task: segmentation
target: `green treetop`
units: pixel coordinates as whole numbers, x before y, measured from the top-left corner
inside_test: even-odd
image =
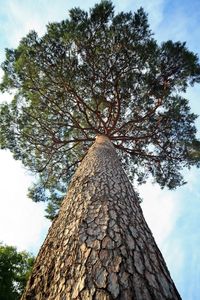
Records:
[[[75,167],[81,160],[97,134],[104,134],[111,139],[126,167],[127,172],[142,182],[151,174],[162,187],[174,188],[184,183],[180,171],[184,166],[198,165],[199,155],[194,155],[193,146],[200,148],[195,136],[196,130],[194,123],[197,116],[190,112],[188,101],[182,96],[189,85],[200,81],[200,67],[197,56],[186,48],[185,43],[168,41],[159,45],[155,40],[149,27],[147,16],[141,7],[136,13],[128,12],[114,13],[114,7],[110,1],[102,1],[87,12],[77,8],[70,10],[69,18],[59,23],[48,24],[46,34],[40,38],[34,30],[23,38],[17,49],[6,49],[6,59],[3,64],[4,76],[1,86],[1,91],[15,91],[15,96],[10,104],[4,103],[1,108],[1,121],[2,127],[0,139],[2,148],[10,149],[16,159],[20,159],[30,170],[38,174],[37,181],[28,193],[34,201],[49,201],[49,212],[51,216],[62,198],[68,181]]]
[[[3,245],[0,242],[0,299],[5,300],[15,300],[19,299],[24,289],[32,268],[34,261],[34,257],[30,254],[24,251],[18,252],[16,248],[11,246]]]

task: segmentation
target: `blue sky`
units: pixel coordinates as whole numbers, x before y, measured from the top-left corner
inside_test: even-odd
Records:
[[[188,184],[174,191],[160,190],[158,186],[148,182],[145,186],[140,187],[139,191],[144,200],[142,206],[147,221],[163,254],[176,285],[184,300],[199,300],[200,290],[200,230],[200,187],[199,182],[200,170],[194,169],[184,171]],[[50,223],[44,217],[44,204],[33,203],[26,197],[27,189],[33,179],[29,173],[21,166],[20,162],[14,161],[11,154],[7,151],[0,151],[0,196],[0,240],[7,244],[16,245],[20,250],[25,249],[36,254],[44,239]],[[78,5],[86,9],[94,5],[97,1],[89,0],[82,1],[66,0],[0,0],[0,62],[4,61],[4,48],[9,48],[17,46],[19,39],[25,35],[29,30],[34,29],[41,35],[45,32],[45,26],[48,22],[61,20],[67,16],[68,9]],[[200,55],[200,4],[199,0],[192,1],[188,0],[124,0],[122,1],[113,1],[117,10],[135,10],[142,5],[148,13],[150,23],[156,38],[160,42],[168,39],[186,41],[189,49]],[[200,87],[196,86],[187,92],[187,96],[190,100],[192,111],[200,115],[200,105],[199,101]],[[6,93],[0,96],[0,101],[8,100],[12,97]],[[197,126],[200,133],[200,123],[198,119]]]

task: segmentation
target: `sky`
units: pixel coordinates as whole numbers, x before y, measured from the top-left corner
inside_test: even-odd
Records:
[[[184,300],[199,300],[200,290],[200,215],[200,170],[193,168],[189,170],[184,170],[185,178],[188,183],[175,191],[161,190],[158,185],[153,185],[149,182],[138,189],[143,199],[142,207],[146,219],[169,268],[172,277],[181,295]],[[9,151],[0,150],[0,239],[3,243],[16,246],[20,250],[26,250],[35,254],[37,253],[47,233],[50,223],[44,216],[45,205],[41,203],[33,203],[27,196],[27,190],[34,178],[24,168],[19,161],[15,161]],[[27,34],[30,30],[35,29],[39,35],[45,34],[45,27],[48,22],[59,21],[67,17],[69,9],[77,5],[86,10],[98,1],[90,0],[70,0],[0,0],[0,63],[4,61],[5,55],[4,49],[16,47],[20,39]],[[161,42],[170,39],[174,41],[186,41],[189,49],[200,55],[200,0],[143,0],[114,0],[116,10],[134,11],[142,5],[149,16],[149,22],[157,40]],[[189,89],[186,96],[190,101],[192,111],[200,116],[200,105],[199,101],[200,85]],[[12,95],[6,94],[0,94],[0,102],[10,101]],[[197,120],[196,124],[200,133],[200,121]]]

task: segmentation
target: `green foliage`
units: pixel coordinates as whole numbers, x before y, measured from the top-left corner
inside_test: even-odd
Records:
[[[31,171],[36,173],[38,179],[28,193],[34,201],[49,201],[48,213],[53,217],[65,192],[67,184],[77,165],[81,160],[97,134],[105,134],[111,139],[120,155],[128,173],[140,182],[144,182],[150,173],[162,187],[174,188],[184,183],[181,173],[182,168],[200,164],[197,156],[191,155],[191,150],[196,140],[196,129],[194,123],[197,116],[190,112],[188,101],[182,96],[188,86],[200,81],[200,67],[197,56],[188,50],[185,43],[168,41],[159,45],[155,40],[148,24],[147,16],[142,8],[135,12],[122,12],[116,15],[111,1],[102,1],[87,12],[77,8],[70,10],[69,18],[59,23],[48,24],[46,34],[41,38],[33,31],[23,38],[17,49],[6,49],[6,59],[2,66],[4,73],[4,78],[1,84],[1,91],[15,90],[15,96],[11,104],[2,104],[0,119],[2,126],[0,138],[1,147],[10,149],[16,159],[20,159]]]
[[[32,268],[34,260],[33,256],[26,252],[17,252],[16,248],[11,246],[3,245],[0,242],[0,300],[15,300],[19,299],[24,289]]]
[[[195,140],[190,144],[188,144],[187,148],[187,152],[188,158],[189,156],[192,160],[196,160],[198,163],[200,160],[200,141],[196,140]]]

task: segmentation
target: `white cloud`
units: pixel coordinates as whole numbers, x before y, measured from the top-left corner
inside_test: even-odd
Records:
[[[67,1],[61,0],[57,2],[52,0],[46,1],[36,1],[38,2],[27,0],[7,0],[5,4],[2,9],[1,13],[4,17],[4,21],[1,25],[1,30],[4,35],[7,39],[8,47],[16,47],[22,37],[26,35],[29,31],[34,30],[40,35],[44,34],[46,30],[46,25],[50,22],[57,21],[61,20],[67,16],[69,4]]]
[[[179,274],[183,274],[184,270],[184,266],[186,257],[185,256],[185,252],[183,246],[180,241],[180,239],[176,239],[176,240],[171,237],[170,239],[165,241],[162,248],[162,253],[165,258],[166,263],[170,271],[171,270],[173,275],[174,276],[172,276],[174,280],[176,280],[177,287],[179,290],[179,286],[181,286],[180,282],[183,277]]]
[[[9,12],[10,13],[6,15],[7,17],[7,21],[4,25],[4,29],[5,33],[7,36],[8,41],[11,47],[16,47],[18,44],[20,39],[24,36],[31,30],[35,29],[38,33],[39,34],[43,34],[45,31],[45,27],[44,18],[40,17],[38,13],[38,12],[31,11],[28,7],[29,6],[21,5],[17,2],[19,1],[8,1],[7,4],[7,12]],[[12,34],[8,33],[12,32]]]
[[[7,102],[8,103],[12,101],[13,97],[13,95],[9,93],[5,92],[6,93],[0,94],[0,104],[4,102]]]
[[[1,168],[0,173],[1,191],[0,208],[1,206],[0,215],[0,220],[1,224],[0,229],[0,240],[10,245],[15,245],[21,250],[28,249],[33,251],[37,251],[39,246],[44,238],[45,233],[46,233],[50,223],[44,216],[44,211],[45,205],[42,203],[34,203],[26,197],[27,191],[33,179],[32,177],[28,175],[19,162],[13,160],[10,153],[6,151],[1,151],[0,162]]]
[[[149,181],[147,183],[139,188],[139,192],[142,198],[143,198],[142,207],[144,214],[146,220],[149,226],[153,233],[156,240],[160,247],[162,247],[171,233],[178,217],[180,208],[179,207],[180,204],[176,194],[173,194],[171,191],[161,190],[157,184],[152,185]]]
[[[14,94],[15,93],[10,93],[6,92],[4,93],[0,93],[0,104],[4,102],[7,102],[8,103],[12,101]],[[0,69],[0,83],[3,77],[3,71],[4,70]]]

